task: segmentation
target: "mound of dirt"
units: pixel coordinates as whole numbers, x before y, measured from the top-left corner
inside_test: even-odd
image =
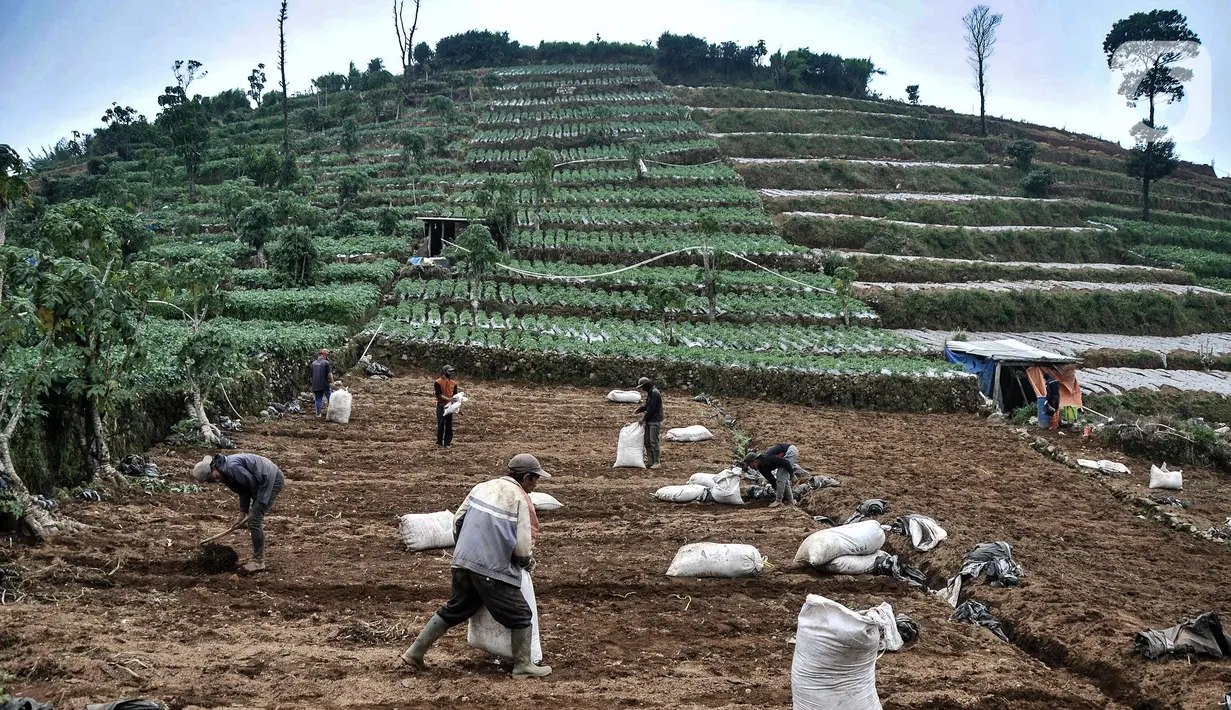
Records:
[[[214,544],[210,543],[204,546],[189,559],[187,566],[191,573],[208,575],[228,573],[236,571],[238,564],[238,553],[230,546]]]

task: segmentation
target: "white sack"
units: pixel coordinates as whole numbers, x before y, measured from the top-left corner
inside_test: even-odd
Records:
[[[617,457],[614,467],[624,467],[645,468],[643,447],[644,443],[644,425],[639,422],[634,422],[623,427],[620,431],[617,450]]]
[[[704,425],[694,425],[689,427],[669,429],[666,435],[666,439],[670,441],[685,442],[696,442],[705,441],[713,438],[713,434]]]
[[[877,606],[866,610],[861,613],[871,619],[878,625],[881,637],[879,649],[885,651],[898,651],[903,647],[904,643],[897,626],[896,616],[891,606],[887,601]]]
[[[607,397],[608,401],[620,403],[636,403],[640,402],[641,396],[640,392],[636,391],[613,390],[608,393]]]
[[[1182,474],[1181,470],[1170,471],[1165,462],[1161,468],[1151,465],[1149,488],[1154,489],[1158,488],[1162,489],[1181,490],[1183,486]]]
[[[799,615],[791,677],[794,710],[882,710],[876,691],[876,658],[881,645],[881,631],[879,625],[867,615],[855,612],[827,598],[809,594]]]
[[[470,400],[464,393],[459,392],[454,396],[449,404],[444,407],[443,414],[447,416],[454,414],[459,411],[462,404]]]
[[[1096,460],[1077,459],[1078,466],[1095,470],[1110,474],[1125,474],[1129,473],[1129,469],[1124,464],[1108,460]]]
[[[710,491],[710,495],[716,503],[732,505],[741,505],[745,502],[741,498],[740,485],[742,477],[739,471],[728,469],[714,475],[714,484]]]
[[[471,646],[508,660],[513,660],[511,630],[495,621],[486,607],[481,607],[477,613],[469,620],[467,641]],[[522,569],[521,590],[532,612],[531,662],[538,664],[542,659],[539,628],[539,619],[531,575]]]
[[[699,472],[692,475],[687,482],[690,485],[699,485],[708,488],[712,488],[715,484],[715,478],[717,474]]]
[[[762,571],[765,560],[754,546],[741,544],[694,543],[681,547],[667,571],[667,576],[678,577],[718,577],[729,578],[753,576]]]
[[[678,503],[684,503],[708,500],[711,491],[703,486],[687,484],[689,485],[675,485],[662,487],[653,494],[655,498],[664,501]]]
[[[351,413],[352,396],[346,389],[339,389],[332,392],[330,396],[327,414],[327,421],[343,424],[348,424]]]
[[[933,549],[948,537],[947,532],[932,517],[917,515],[902,516],[906,519],[907,532],[911,539],[912,545],[920,551],[929,551]]]
[[[565,506],[552,496],[548,494],[535,491],[529,494],[532,503],[537,511],[549,511],[558,509]]]
[[[866,520],[858,522],[826,529],[814,533],[804,540],[797,552],[795,562],[807,562],[812,566],[818,568],[838,557],[846,555],[869,555],[879,550],[884,545],[885,535],[880,523],[875,520]]]
[[[447,510],[429,514],[409,514],[401,516],[399,520],[399,529],[401,537],[408,551],[418,551],[453,547],[455,543],[453,530],[454,522],[454,513]]]
[[[845,555],[837,557],[823,565],[818,569],[833,574],[856,575],[871,574],[875,571],[878,562],[881,558],[890,556],[888,552],[881,551],[866,555]]]

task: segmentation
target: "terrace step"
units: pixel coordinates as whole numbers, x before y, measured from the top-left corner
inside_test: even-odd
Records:
[[[906,168],[913,167],[932,167],[960,169],[1008,168],[1008,166],[997,163],[953,163],[933,161],[903,161],[872,159],[812,158],[759,158],[729,157],[728,160],[738,164],[795,164],[838,163],[861,164]]]
[[[944,283],[882,282],[854,282],[853,287],[864,292],[885,291],[974,290],[1002,293],[1036,291],[1097,291],[1120,292],[1155,292],[1182,295],[1190,292],[1227,297],[1224,293],[1207,287],[1174,284],[1110,283],[1078,281],[1040,280],[1021,281],[967,282]]]
[[[1034,347],[1071,356],[1079,356],[1086,351],[1101,350],[1143,351],[1164,354],[1176,351],[1205,352],[1215,356],[1231,354],[1231,333],[1206,333],[1172,337],[1046,332],[1005,333],[1001,332],[971,332],[966,334],[971,341],[1014,339]],[[951,337],[953,331],[907,329],[893,330],[898,335],[914,339],[940,351]]]
[[[771,188],[763,188],[756,191],[768,199],[846,197],[863,197],[894,201],[922,201],[961,202],[985,200],[1051,202],[1061,202],[1062,200],[1054,198],[1032,198],[1016,196],[972,194],[926,193],[859,191],[827,190],[806,190]]]
[[[1158,392],[1163,388],[1192,392],[1203,392],[1231,396],[1231,373],[1212,371],[1148,369],[1130,368],[1092,368],[1078,370],[1077,377],[1084,394],[1107,394],[1118,395],[1129,391],[1141,389]]]
[[[914,262],[928,262],[973,265],[986,265],[1004,267],[1030,267],[1042,269],[1065,270],[1121,271],[1126,270],[1156,272],[1160,275],[1177,272],[1176,270],[1157,267],[1107,263],[1035,262],[1025,261],[994,261],[878,253],[860,251],[836,250],[838,254],[848,257],[856,257],[881,258],[899,261]]]
[[[698,106],[689,108],[710,113],[724,111],[751,111],[774,112],[809,113],[842,113],[900,119],[914,121],[931,122],[935,119],[900,114],[864,111],[849,109],[811,108],[735,107],[704,107]]]
[[[958,144],[966,141],[962,141],[939,139],[905,139],[834,133],[794,132],[778,131],[749,131],[745,132],[709,132],[708,136],[717,139],[728,137],[777,135],[797,137],[817,137],[843,139],[851,139],[877,141],[896,141],[904,144],[917,143],[950,144]]]
[[[1081,227],[1071,226],[994,225],[976,226],[944,225],[897,220],[859,215],[797,211],[778,212],[779,217],[789,218],[796,217],[814,219],[854,219],[919,228],[960,230],[988,232],[1025,231],[1060,232],[1095,232],[1116,231],[1114,227],[1104,226]]]

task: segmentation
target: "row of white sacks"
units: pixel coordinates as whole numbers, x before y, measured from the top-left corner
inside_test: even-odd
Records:
[[[448,510],[435,513],[402,515],[399,521],[399,532],[406,549],[410,551],[451,548],[455,544],[453,528],[454,513]],[[512,636],[508,628],[496,622],[484,606],[469,620],[467,642],[473,647],[506,659],[512,659]],[[533,663],[542,661],[542,656],[536,600],[531,575],[522,570],[521,590],[532,612],[532,633],[531,656]],[[533,492],[529,495],[536,511],[550,511],[565,507],[557,499],[545,493]]]
[[[1165,462],[1161,466],[1151,465],[1150,476],[1148,488],[1155,489],[1182,490],[1183,486],[1182,470],[1170,470]],[[1080,467],[1090,469],[1106,474],[1130,474],[1128,467],[1121,463],[1107,460],[1094,460],[1078,459],[1076,464]]]
[[[624,426],[620,432],[618,440],[616,461],[613,467],[646,468],[643,452],[644,446],[645,426],[640,422],[635,422]],[[669,429],[665,436],[668,441],[683,442],[697,442],[706,441],[713,438],[712,432],[703,425],[695,425],[687,427]]]

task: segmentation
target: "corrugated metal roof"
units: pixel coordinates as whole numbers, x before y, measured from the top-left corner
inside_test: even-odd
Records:
[[[1077,363],[1077,358],[1039,349],[1013,339],[987,341],[947,341],[946,348],[956,353],[963,353],[992,359],[998,361],[1061,363]]]

